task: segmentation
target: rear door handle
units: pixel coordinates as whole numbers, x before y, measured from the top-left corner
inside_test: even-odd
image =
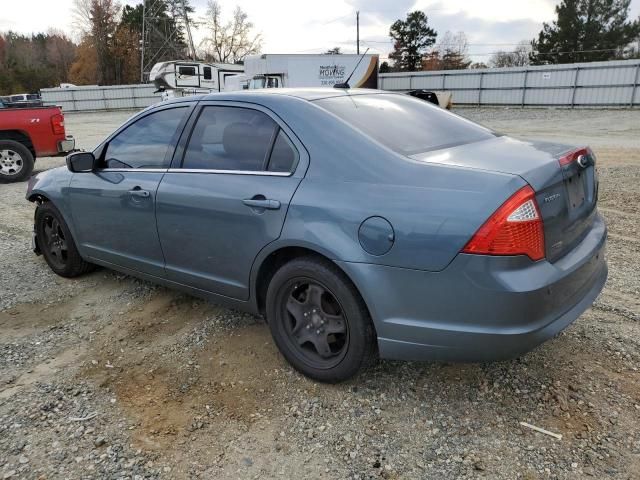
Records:
[[[268,209],[275,210],[279,209],[281,207],[281,203],[277,200],[268,199],[260,198],[252,198],[250,199],[244,199],[243,203],[248,206],[254,208]]]
[[[146,198],[150,196],[150,192],[146,190],[138,189],[134,189],[129,191],[128,192],[129,195],[135,197],[141,197]]]

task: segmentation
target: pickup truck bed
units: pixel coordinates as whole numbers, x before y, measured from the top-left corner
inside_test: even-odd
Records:
[[[64,117],[60,108],[56,106],[44,106],[32,108],[0,108],[0,183],[26,180],[30,175],[34,166],[35,159],[41,157],[64,155],[74,149],[75,141],[72,137],[65,134]]]

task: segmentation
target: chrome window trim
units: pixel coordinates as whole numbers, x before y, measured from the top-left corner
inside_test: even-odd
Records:
[[[148,172],[146,173],[155,172],[166,172],[168,168],[109,168],[104,168],[102,169],[96,169],[95,172],[103,173],[110,172]]]
[[[104,169],[98,169],[94,171],[97,173],[106,173],[110,172],[119,173],[129,173],[133,172],[154,173],[198,173],[221,174],[244,175],[269,176],[288,177],[292,176],[294,172],[279,172],[263,171],[259,170],[255,171],[237,170],[196,169],[166,168],[159,169],[145,168],[135,169],[137,168],[108,168]]]
[[[238,170],[227,170],[205,169],[194,169],[174,168],[170,168],[166,171],[169,173],[197,173],[220,174],[243,175],[269,176],[288,177],[292,176],[294,172],[274,172],[259,170],[254,171]]]

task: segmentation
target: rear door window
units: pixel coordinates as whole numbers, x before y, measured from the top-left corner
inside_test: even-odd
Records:
[[[188,169],[196,169],[248,171],[260,171],[264,169],[279,127],[269,116],[257,110],[235,107],[205,106],[202,110],[193,129],[185,154],[182,167]]]
[[[316,104],[336,115],[375,140],[400,154],[408,156],[424,152],[487,139],[496,136],[492,131],[444,110],[425,101],[401,94],[374,94],[370,95],[352,95],[326,98],[314,101]]]

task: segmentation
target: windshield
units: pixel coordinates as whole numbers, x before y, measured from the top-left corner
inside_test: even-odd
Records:
[[[487,129],[444,110],[425,101],[401,94],[372,94],[362,95],[339,96],[316,100],[315,103],[336,115],[372,138],[398,153],[408,156],[424,152],[493,138],[495,134]]]

